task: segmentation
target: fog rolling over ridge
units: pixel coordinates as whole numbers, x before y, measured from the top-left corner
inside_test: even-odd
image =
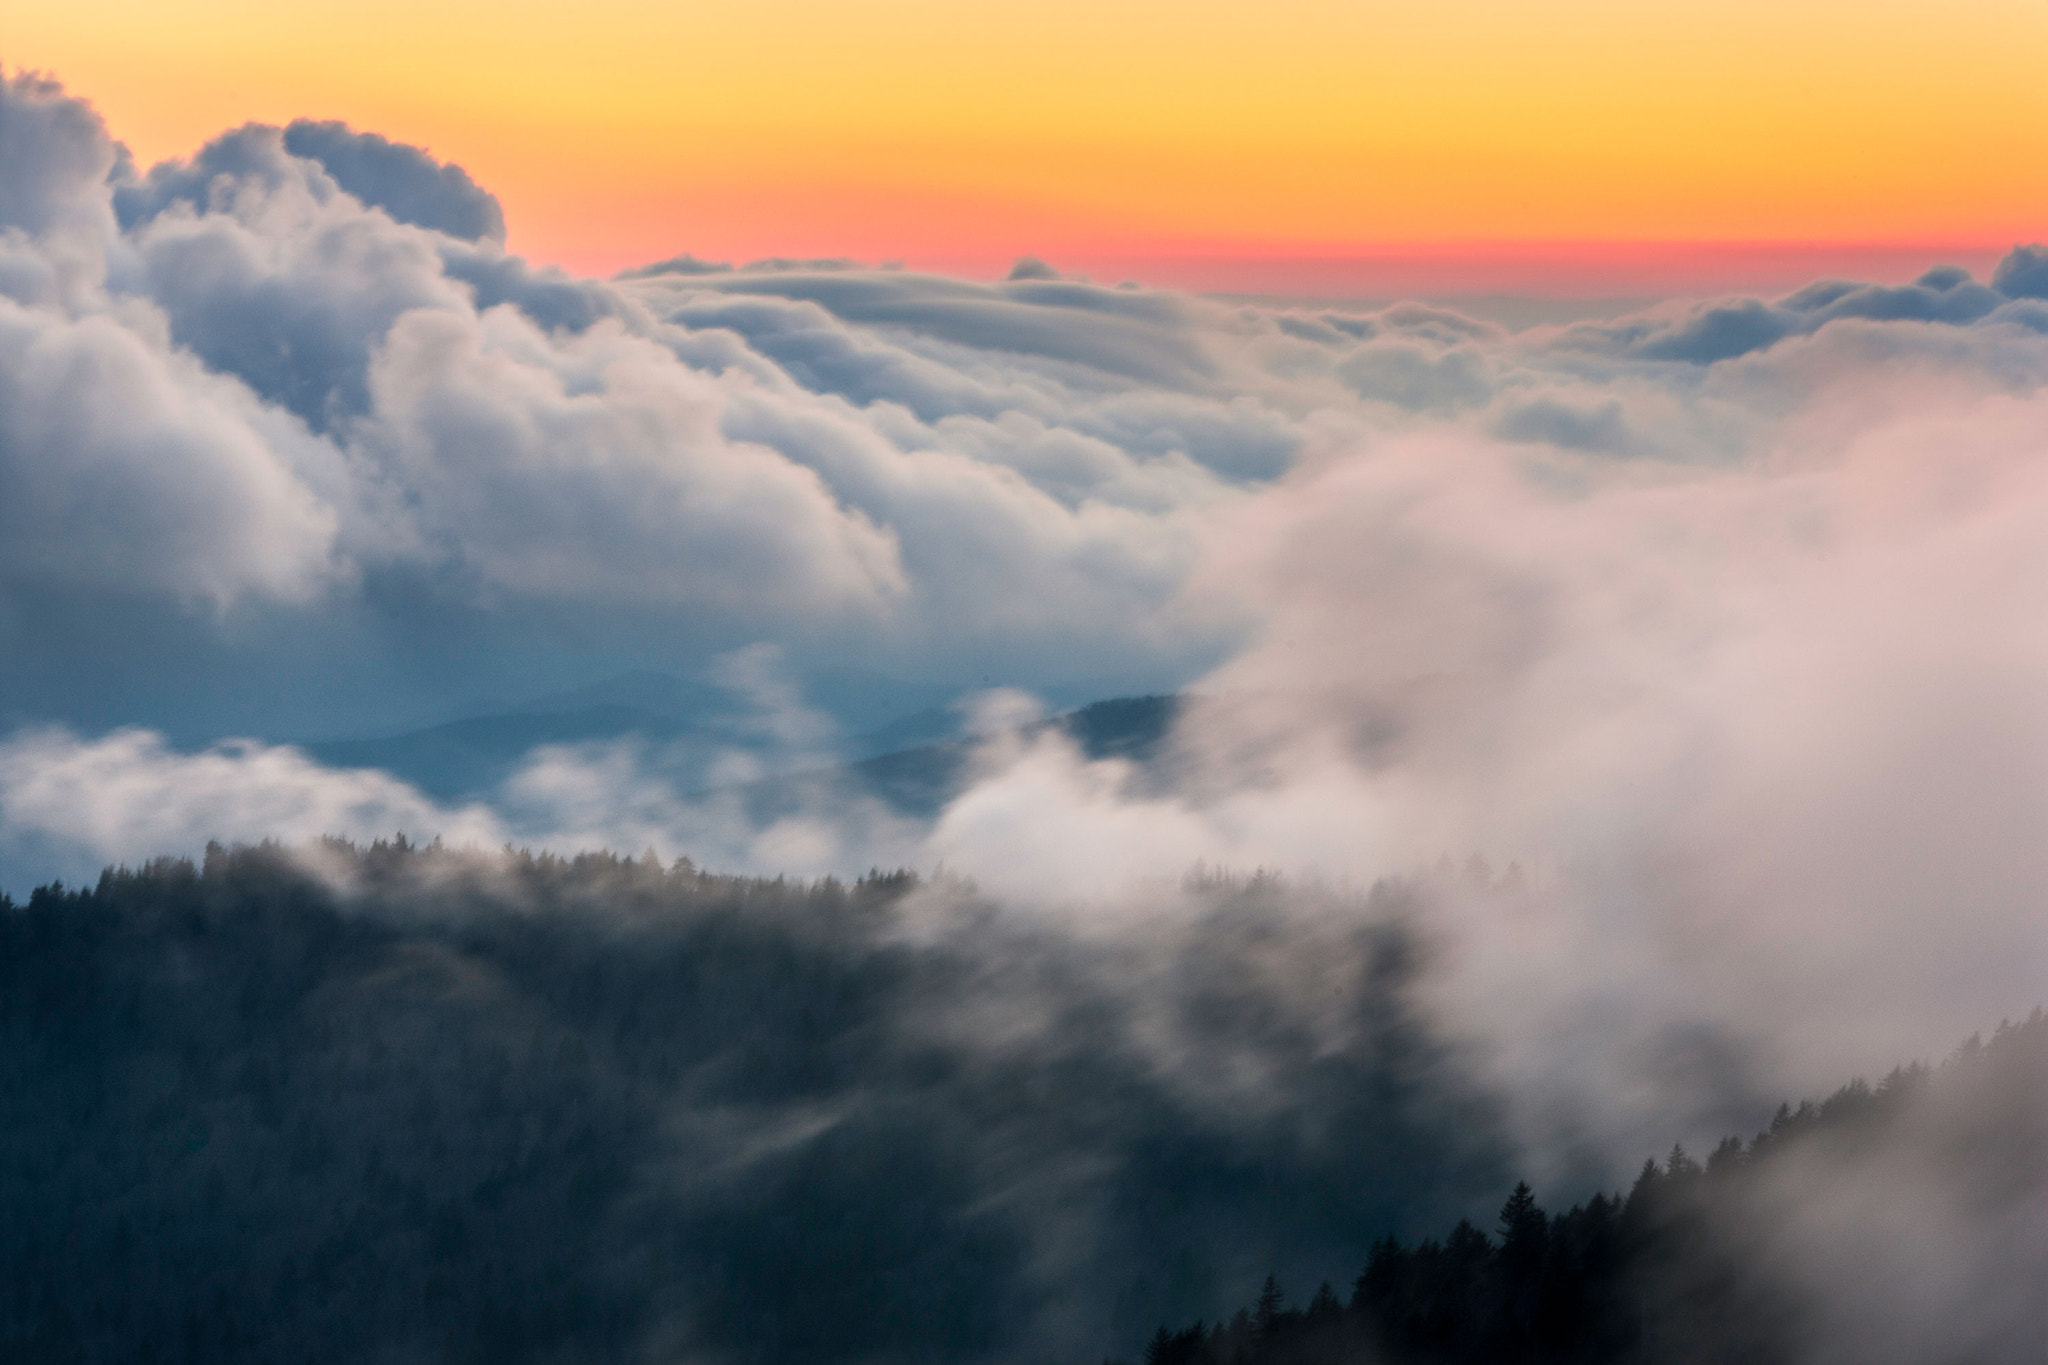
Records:
[[[2028,1360],[2039,1347],[2048,1023],[2040,1013],[1928,1071],[1915,1067],[1772,1118],[1751,1145],[1731,1137],[1702,1166],[1677,1148],[1629,1189],[1548,1221],[1521,1186],[1502,1215],[1499,1246],[1473,1228],[1507,1184],[1513,1145],[1470,1045],[1445,1036],[1419,1005],[1432,966],[1427,907],[1462,896],[1509,909],[1517,890],[1451,875],[1349,895],[1272,878],[1194,877],[1150,896],[1146,919],[1082,930],[992,901],[961,882],[896,874],[802,886],[608,855],[557,858],[331,842],[227,851],[104,875],[94,889],[0,903],[0,1050],[10,1121],[0,1148],[0,1342],[24,1360],[313,1359],[1096,1360],[1107,1349],[1159,1360]],[[1260,1283],[1350,1279],[1349,1308],[1325,1288],[1301,1311],[1225,1316]]]
[[[1937,264],[1909,283],[1817,282],[1786,297],[1677,300],[1625,318],[1510,331],[1443,306],[1256,306],[1061,277],[1039,262],[989,284],[833,262],[659,263],[606,282],[573,278],[508,255],[488,189],[423,152],[325,122],[233,129],[184,161],[138,168],[79,98],[18,72],[0,87],[0,874],[9,892],[223,844],[285,843],[10,910],[14,1096],[44,1116],[14,1152],[23,1266],[123,1254],[171,1266],[231,1220],[277,1220],[219,1291],[310,1332],[389,1263],[421,1272],[360,1340],[428,1353],[555,1340],[566,1358],[947,1359],[1133,1351],[1157,1318],[1226,1312],[1269,1270],[1343,1282],[1375,1240],[1485,1214],[1521,1174],[1553,1210],[1628,1181],[1645,1156],[1765,1124],[1776,1104],[1950,1048],[2048,995],[2048,249],[2018,245],[1986,280]],[[1771,1185],[1784,1273],[1822,1324],[1864,1314],[1887,1331],[1796,1336],[1800,1359],[2026,1358],[2005,1323],[2040,1257],[2033,1183],[1967,1189],[1968,1144],[1882,1166],[1867,1199],[1830,1174]],[[52,1283],[9,1321],[92,1354],[94,1303]],[[873,779],[879,733],[948,746],[921,799]],[[1141,745],[1050,716],[1118,695],[1160,707]],[[119,1187],[134,1209],[59,1253],[56,1212]],[[880,1278],[799,1318],[774,1297],[857,1263]],[[483,718],[497,746],[412,771],[425,739]],[[655,849],[576,870],[464,851]],[[476,1091],[472,1109],[423,1111],[441,1065]],[[809,879],[900,867],[943,876],[814,890]],[[1845,1242],[1900,1253],[1858,1277],[1830,1257]],[[170,1324],[181,1292],[165,1284],[123,1310]],[[401,830],[433,854],[344,852]],[[601,689],[655,677],[670,712]],[[288,1030],[305,1057],[266,1053],[260,1020]],[[700,866],[791,881],[753,886],[668,868]],[[706,984],[730,937],[736,999]]]

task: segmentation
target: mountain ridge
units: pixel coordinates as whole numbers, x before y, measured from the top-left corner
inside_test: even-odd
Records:
[[[964,734],[967,718],[955,708],[928,708],[842,742],[839,761],[806,764],[735,785],[689,782],[689,766],[735,747],[745,752],[731,727],[683,719],[616,700],[555,710],[539,709],[551,701],[586,701],[593,689],[577,689],[492,715],[463,718],[392,736],[313,742],[300,747],[328,767],[379,769],[440,800],[482,797],[513,774],[535,748],[545,745],[640,743],[680,779],[678,786],[692,798],[736,793],[749,807],[772,813],[785,812],[806,799],[830,793],[877,796],[906,814],[931,815],[957,789],[980,739]],[[1177,693],[1099,700],[1021,728],[1028,735],[1054,725],[1066,731],[1090,758],[1155,756],[1180,708]]]

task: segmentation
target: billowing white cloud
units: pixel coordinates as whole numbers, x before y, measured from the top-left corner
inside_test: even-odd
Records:
[[[846,660],[915,677],[1048,683],[1086,675],[1185,680],[1259,621],[1258,603],[1189,589],[1220,536],[1310,452],[1358,450],[1398,432],[1491,433],[1573,479],[1548,450],[1669,465],[1738,464],[1772,445],[1829,375],[1890,353],[2011,391],[2039,382],[2044,321],[2020,252],[1990,286],[1946,270],[1900,288],[1825,284],[1776,302],[1745,300],[1518,335],[1437,307],[1277,311],[1025,274],[990,286],[890,271],[779,265],[708,272],[685,260],[607,283],[573,280],[503,253],[487,193],[422,153],[332,125],[247,126],[143,175],[130,168],[88,107],[41,78],[15,76],[0,101],[8,185],[0,266],[17,364],[0,430],[0,474],[15,521],[0,592],[18,605],[56,585],[79,597],[75,611],[14,613],[10,653],[62,654],[95,597],[154,599],[224,675],[250,666],[218,613],[251,603],[278,640],[265,670],[309,681],[334,665],[315,647],[329,618],[394,658],[480,632],[559,661],[600,646],[610,657],[673,669],[754,639],[781,642],[800,668]],[[111,715],[179,724],[179,704],[127,683],[139,666],[95,672],[72,711],[50,689],[14,710],[60,720]],[[411,673],[437,690],[390,698],[392,713],[426,711],[474,693],[453,663]]]
[[[489,585],[534,597],[667,602],[711,601],[789,616],[836,610],[873,611],[904,588],[893,536],[837,500],[816,473],[763,447],[730,441],[717,429],[723,398],[716,380],[678,365],[661,346],[606,323],[573,338],[551,339],[516,310],[504,305],[477,318],[415,311],[391,328],[370,379],[375,416],[361,425],[356,449],[414,508],[423,544],[445,547]]]
[[[34,73],[18,72],[11,76],[0,75],[0,254],[10,259],[0,283],[22,298],[30,281],[51,287],[76,284],[105,265],[104,252],[116,229],[107,181],[117,165],[118,153],[89,107],[67,96],[55,82]],[[32,263],[22,258],[32,253],[40,259]]]
[[[319,495],[340,480],[339,456],[288,417],[151,336],[145,309],[139,328],[106,311],[69,316],[0,299],[0,571],[10,595],[67,587],[116,593],[146,592],[220,606],[248,593],[303,600],[334,576],[338,510]]]
[[[1295,411],[1260,396],[1267,379],[1229,353],[1239,324],[1208,328],[1224,312],[1192,300],[1036,278],[988,286],[883,272],[777,269],[689,275],[674,267],[607,284],[534,269],[502,251],[494,204],[455,167],[339,125],[243,126],[183,160],[136,172],[86,105],[42,78],[15,76],[0,97],[7,186],[0,277],[9,304],[10,402],[0,417],[0,484],[12,493],[0,598],[21,608],[58,584],[77,609],[0,612],[13,654],[62,654],[95,600],[152,601],[226,672],[249,666],[220,612],[246,606],[282,641],[266,668],[310,680],[332,665],[315,646],[329,617],[397,657],[487,625],[540,657],[605,646],[672,669],[754,638],[917,677],[1183,672],[1228,641],[1234,624],[1191,610],[1179,592],[1212,509],[1283,470],[1300,439]],[[179,702],[139,691],[125,666],[91,678],[75,709],[44,695],[10,710],[60,721],[110,712],[178,724]],[[457,682],[450,691],[390,699],[393,712],[427,710],[477,690]]]

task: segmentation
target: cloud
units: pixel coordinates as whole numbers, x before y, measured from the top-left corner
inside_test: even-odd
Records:
[[[108,864],[138,865],[160,856],[196,857],[208,842],[245,843],[273,840],[309,847],[329,836],[364,842],[397,834],[492,850],[508,843],[550,849],[656,848],[689,853],[720,868],[766,876],[823,877],[855,864],[903,866],[925,857],[924,828],[869,794],[827,784],[798,785],[793,799],[763,818],[733,784],[762,772],[759,757],[736,748],[712,759],[712,793],[692,798],[682,788],[701,770],[641,742],[542,745],[482,803],[444,804],[377,769],[323,767],[298,748],[243,739],[182,751],[154,732],[128,728],[90,738],[57,728],[31,728],[0,740],[0,889],[18,893],[51,878],[88,882]],[[820,721],[783,697],[757,712],[763,724],[816,728]],[[808,751],[785,735],[766,752],[779,759]],[[810,733],[808,753],[829,753],[830,737]]]
[[[1507,440],[1547,443],[1558,447],[1602,454],[1624,454],[1641,443],[1624,419],[1621,402],[1612,399],[1589,409],[1540,398],[1503,411],[1494,426],[1495,433]]]
[[[1447,900],[1446,1017],[1485,1021],[1517,1090],[1556,1108],[1528,1119],[1641,1134],[1688,1106],[1800,1090],[1939,1045],[1986,1017],[2030,1008],[2048,941],[2031,906],[2048,871],[2026,830],[2048,816],[2048,736],[2033,700],[2048,683],[2048,661],[2027,624],[2043,610],[2048,400],[1985,391],[1897,360],[1837,370],[1782,439],[1741,464],[1685,472],[1569,459],[1562,475],[1472,435],[1418,434],[1306,468],[1252,505],[1200,581],[1265,604],[1259,642],[1201,685],[1214,697],[1180,737],[1196,768],[1181,801],[1116,800],[1113,867],[1149,856],[1156,872],[1200,849],[1235,862],[1321,863],[1366,879],[1476,852],[1529,870],[1533,890],[1515,912]],[[1717,1068],[1674,1067],[1656,1040],[1692,1035],[1742,1060],[1740,1085],[1717,1097]],[[1080,770],[1039,805],[1081,811],[1107,775]],[[1025,830],[1052,816],[1011,809],[1004,820]]]
[[[129,230],[149,300],[166,313],[174,341],[198,355],[212,370],[238,377],[260,397],[293,413],[317,431],[341,436],[340,426],[368,411],[367,373],[373,356],[398,318],[414,310],[469,311],[467,293],[447,277],[430,235],[397,226],[332,189],[318,169],[285,155],[273,129],[241,131],[207,146],[190,166],[152,172],[151,187],[167,195],[165,205]],[[261,165],[234,175],[212,169],[215,162],[237,163],[253,147]],[[188,185],[206,197],[197,207],[185,196]]]
[[[67,97],[58,83],[35,73],[19,71],[0,82],[0,228],[15,229],[33,238],[97,235],[111,227],[110,208],[104,187],[117,162],[116,150],[104,134],[98,119],[85,104]]]
[[[863,641],[872,661],[912,655],[911,672],[967,674],[996,634],[966,583],[1044,584],[999,614],[1013,660],[1067,655],[1098,671],[1134,628],[1161,641],[1170,660],[1215,648],[1216,631],[1162,620],[1197,517],[1237,479],[1233,461],[1274,470],[1291,440],[1284,424],[1236,400],[1153,391],[1126,372],[1200,374],[1208,364],[1176,301],[1070,288],[1047,298],[912,277],[832,273],[840,315],[789,293],[831,292],[811,265],[754,272],[763,295],[714,297],[671,270],[654,282],[605,284],[532,268],[456,220],[466,181],[418,153],[327,125],[245,126],[139,176],[128,168],[90,110],[49,83],[17,77],[7,98],[15,218],[38,228],[0,250],[0,275],[18,304],[17,330],[101,359],[18,369],[11,419],[70,412],[172,452],[116,459],[117,432],[67,438],[54,462],[33,453],[53,433],[26,429],[1,447],[20,522],[6,585],[17,656],[75,648],[35,604],[49,586],[219,608],[262,601],[271,639],[321,640],[332,621],[397,654],[488,619],[491,633],[570,660],[599,629],[628,649],[669,642],[633,663],[674,668],[755,638],[817,652]],[[182,725],[177,697],[130,689],[42,719],[115,714]],[[193,658],[243,649],[218,623],[191,619]],[[303,645],[264,666],[312,679],[332,664]],[[431,212],[407,199],[428,172],[452,200]],[[1047,352],[1024,369],[974,340]],[[590,609],[567,636],[554,613],[568,600]],[[87,686],[124,689],[120,668]],[[1095,602],[1086,622],[1060,603]],[[415,714],[432,699],[392,699]]]
[[[296,186],[322,203],[344,193],[361,206],[380,210],[395,222],[419,226],[465,241],[503,242],[504,224],[500,204],[456,165],[438,162],[420,149],[350,129],[345,124],[300,119],[284,128],[252,123],[212,139],[189,160],[165,161],[140,178],[116,184],[113,199],[123,227],[130,230],[178,206],[200,214],[230,207],[235,198],[254,187],[271,194]],[[52,84],[47,93],[61,99],[61,92]]]
[[[337,456],[286,416],[261,405],[240,385],[207,372],[190,357],[103,313],[74,318],[0,301],[0,571],[15,594],[65,588],[222,606],[249,594],[302,601],[335,575],[338,516],[320,495],[339,476]]]
[[[2048,247],[2031,245],[2017,247],[1999,262],[1992,279],[1992,287],[2008,297],[2016,299],[2033,299],[2048,298]]]
[[[781,613],[875,611],[903,586],[892,536],[840,504],[815,473],[762,448],[728,441],[716,427],[722,398],[714,381],[677,365],[659,345],[608,327],[555,343],[518,313],[503,307],[475,318],[415,311],[392,328],[370,381],[377,417],[360,433],[359,448],[391,482],[417,498],[422,546],[445,546],[485,583],[533,597],[714,602]]]
[[[1197,338],[1188,334],[1184,305],[1173,296],[1108,289],[1072,282],[1029,279],[988,286],[905,272],[790,270],[727,275],[690,273],[684,281],[702,291],[809,301],[844,321],[870,328],[895,329],[978,351],[1020,356],[1098,372],[1098,377],[1172,388],[1192,388],[1214,377],[1217,369]],[[643,293],[652,292],[662,277],[642,277],[633,283]],[[691,314],[679,310],[671,316],[685,320]]]
[[[1641,358],[1706,366],[1766,349],[1789,336],[1806,335],[1843,319],[1936,323],[1958,326],[2011,319],[2010,302],[2030,297],[2028,265],[2040,248],[2019,246],[2000,262],[1988,287],[1959,267],[1935,267],[1908,285],[1888,286],[1838,280],[1821,280],[1779,300],[1739,299],[1708,302],[1667,320],[1633,319],[1615,323],[1588,323],[1570,330],[1578,337]]]
[[[366,839],[403,831],[422,841],[435,837],[494,846],[503,840],[504,825],[483,809],[443,810],[382,772],[326,770],[291,748],[233,741],[198,753],[178,753],[150,732],[126,729],[90,741],[60,730],[30,730],[0,742],[0,849],[13,883],[31,861],[81,880],[108,863],[138,864],[173,851],[192,857],[209,840],[252,842],[269,839],[308,843],[327,835]]]
[[[1653,360],[1673,360],[1707,365],[1765,348],[1792,332],[1794,323],[1766,304],[1752,299],[1702,310],[1675,327],[1656,333],[1634,347],[1634,354]]]
[[[245,673],[259,633],[278,693],[309,695],[335,668],[325,640],[396,661],[467,637],[486,676],[518,654],[541,688],[574,685],[587,657],[694,673],[709,656],[756,640],[779,644],[803,673],[851,662],[924,680],[1055,686],[1084,675],[1171,687],[1231,651],[1260,609],[1187,590],[1219,527],[1316,451],[1432,423],[1500,433],[1533,449],[1722,464],[1768,445],[1812,385],[1790,340],[1849,334],[2005,385],[2033,383],[2039,349],[2003,337],[2035,327],[2019,253],[1990,286],[1939,269],[1907,287],[1826,286],[1774,302],[1732,300],[1615,323],[1514,334],[1443,309],[1406,305],[1368,312],[1258,308],[1032,275],[991,284],[798,261],[707,272],[687,257],[603,283],[535,268],[502,250],[482,190],[427,154],[328,123],[233,129],[185,159],[134,172],[85,106],[39,78],[14,77],[6,99],[11,235],[0,249],[0,282],[40,336],[82,338],[122,356],[98,391],[62,390],[46,368],[16,410],[183,412],[148,429],[185,432],[175,461],[70,457],[45,469],[15,440],[4,476],[40,509],[7,582],[12,651],[60,655],[78,643],[32,600],[32,582],[164,603],[195,667]],[[76,724],[107,716],[185,728],[192,694],[148,689],[134,664],[92,671],[69,709],[39,700],[28,715]],[[377,669],[387,715],[444,712],[477,692],[449,648],[446,667]],[[260,728],[305,733],[324,723],[310,706],[296,721],[267,711]],[[138,366],[154,375],[156,399],[135,406]],[[1552,460],[1550,477],[1582,480],[1588,470]]]
[[[358,132],[339,122],[299,119],[284,128],[282,145],[289,154],[319,163],[343,190],[368,206],[383,209],[399,222],[430,228],[458,239],[504,241],[506,225],[497,198],[480,188],[460,166],[438,162],[418,148],[392,142],[378,134]]]
[[[1006,278],[1010,281],[1041,280],[1055,280],[1060,278],[1059,272],[1043,260],[1035,256],[1026,255],[1017,259]]]

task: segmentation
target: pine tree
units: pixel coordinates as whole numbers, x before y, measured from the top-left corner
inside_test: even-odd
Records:
[[[1545,1216],[1534,1200],[1532,1190],[1526,1182],[1519,1182],[1503,1205],[1499,1218],[1499,1233],[1504,1249],[1526,1242],[1533,1236],[1540,1238],[1545,1222]]]
[[[1254,1315],[1254,1328],[1260,1336],[1269,1336],[1285,1307],[1285,1296],[1274,1275],[1268,1274],[1256,1303]]]

